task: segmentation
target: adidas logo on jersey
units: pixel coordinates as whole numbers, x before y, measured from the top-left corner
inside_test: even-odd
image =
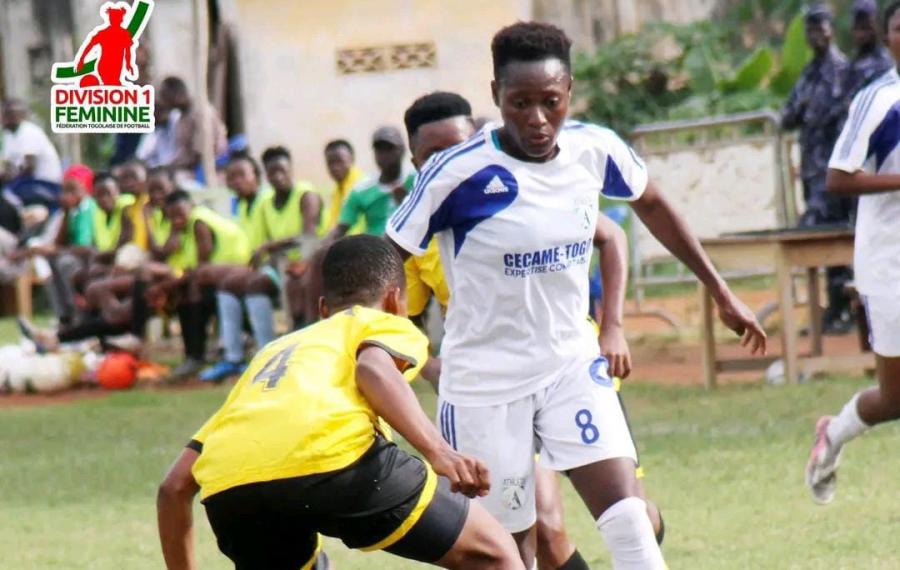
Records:
[[[509,188],[500,180],[498,176],[494,176],[486,186],[484,190],[484,195],[505,193],[509,192]]]

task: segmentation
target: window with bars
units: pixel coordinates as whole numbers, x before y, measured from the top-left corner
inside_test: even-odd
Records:
[[[433,42],[419,42],[413,43],[341,49],[337,51],[336,58],[337,73],[344,75],[362,73],[381,72],[395,70],[433,68],[437,66],[436,47]]]

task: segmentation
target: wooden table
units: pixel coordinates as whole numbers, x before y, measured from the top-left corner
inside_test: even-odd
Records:
[[[819,286],[819,267],[852,265],[854,233],[846,229],[826,229],[820,230],[796,229],[736,234],[700,241],[716,267],[723,271],[774,268],[777,278],[778,298],[783,320],[782,353],[786,383],[797,383],[801,365],[806,374],[827,370],[858,370],[875,367],[873,354],[837,357],[823,356]],[[766,369],[777,357],[767,357],[717,360],[714,332],[714,305],[708,290],[701,283],[700,290],[704,379],[708,388],[715,387],[718,372]],[[798,328],[793,309],[795,305],[792,282],[792,270],[797,267],[806,269],[808,278],[809,327],[811,339],[811,355],[803,356],[798,355]]]

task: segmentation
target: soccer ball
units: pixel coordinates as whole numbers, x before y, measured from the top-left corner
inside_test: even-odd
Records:
[[[4,392],[19,393],[45,393],[54,392],[66,389],[72,386],[80,373],[80,358],[75,354],[52,354],[46,355],[26,354],[19,346],[0,347],[0,359],[4,363],[0,370],[0,386]]]
[[[148,253],[134,244],[126,244],[118,250],[114,261],[115,266],[128,271],[135,270],[148,261]]]

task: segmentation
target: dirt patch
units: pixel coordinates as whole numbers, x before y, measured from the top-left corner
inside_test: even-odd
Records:
[[[625,327],[628,334],[634,369],[629,381],[634,382],[676,385],[702,385],[702,354],[699,329],[700,314],[697,294],[687,294],[645,300],[640,307],[645,311],[660,310],[673,317],[679,324],[679,333],[663,320],[648,314],[638,316],[636,303],[629,301],[626,308],[632,316],[626,317]],[[87,399],[106,398],[111,392],[95,387],[86,386],[54,394],[24,394],[0,396],[0,409],[8,407],[52,405]],[[849,335],[824,338],[824,354],[829,355],[848,355],[859,354],[858,336],[854,333]],[[718,324],[716,332],[718,340],[717,353],[720,358],[745,358],[750,354],[735,342],[735,336]],[[754,311],[758,312],[775,301],[775,292],[762,290],[742,290],[737,293]],[[137,386],[136,390],[157,391],[174,391],[204,389],[209,386],[196,380],[178,384],[150,383]],[[761,382],[765,371],[759,371],[719,374],[719,383],[742,382]],[[781,355],[781,340],[778,334],[778,316],[777,312],[764,323],[771,333],[769,340],[769,353],[774,356]],[[178,350],[163,343],[154,348],[154,358],[163,361],[173,361]],[[806,310],[800,306],[795,312],[801,327],[806,325]],[[809,338],[801,337],[799,344],[801,355],[809,352]]]
[[[63,404],[75,401],[99,399],[105,398],[116,392],[89,385],[83,385],[67,390],[50,394],[14,394],[0,395],[0,409],[12,407],[41,406]],[[132,390],[152,392],[174,392],[205,389],[209,389],[211,385],[197,380],[191,380],[186,382],[173,384],[163,383],[145,383],[137,386]]]
[[[632,315],[625,318],[625,327],[629,338],[634,368],[630,381],[683,385],[699,385],[703,384],[702,367],[702,351],[700,343],[700,308],[698,294],[646,299],[641,305],[643,315],[637,317],[637,305],[631,300],[625,308]],[[742,358],[751,356],[748,351],[736,343],[736,336],[717,322],[716,329],[718,358]],[[848,335],[824,337],[824,354],[839,356],[859,354],[860,350],[856,331]],[[774,291],[762,290],[740,290],[736,293],[757,314],[777,300]],[[763,323],[769,333],[768,351],[771,356],[781,356],[780,316],[776,310]],[[720,383],[763,381],[764,370],[757,371],[720,373],[718,377]],[[808,308],[801,306],[794,309],[799,326],[802,330],[808,324]],[[662,312],[674,318],[679,323],[679,331],[655,315],[654,311]],[[810,339],[802,335],[798,342],[800,355],[809,353]]]

